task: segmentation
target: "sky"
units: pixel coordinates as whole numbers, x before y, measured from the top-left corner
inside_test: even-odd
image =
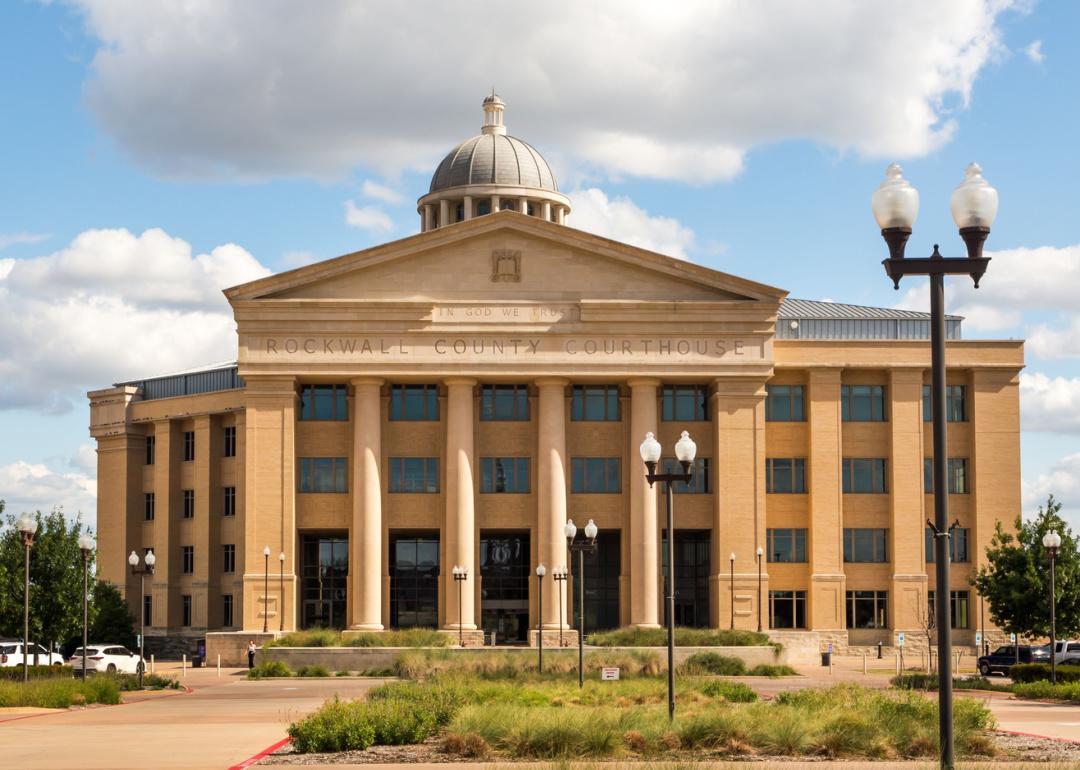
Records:
[[[567,224],[788,290],[792,297],[928,310],[926,285],[911,280],[894,291],[879,262],[887,255],[868,203],[889,162],[898,161],[922,198],[908,256],[926,256],[937,242],[948,257],[964,249],[949,214],[949,196],[973,160],[1000,194],[1000,210],[986,247],[993,260],[979,290],[958,278],[947,285],[947,311],[964,315],[966,338],[1026,339],[1026,367],[1021,376],[1023,509],[1030,513],[1053,492],[1073,526],[1080,529],[1080,159],[1076,141],[1080,111],[1080,3],[997,0],[883,0],[617,2],[521,4],[244,0],[16,0],[0,5],[0,494],[11,510],[63,508],[95,522],[95,458],[86,392],[122,381],[235,358],[235,327],[221,288],[413,234],[420,228],[415,206],[441,156],[481,127],[480,101],[494,86],[505,101],[507,129],[542,151],[574,205]]]

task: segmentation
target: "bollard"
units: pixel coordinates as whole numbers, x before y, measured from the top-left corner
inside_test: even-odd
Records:
[[[187,663],[186,654],[182,654],[182,677],[186,679]]]
[[[221,657],[219,653],[217,656],[217,676],[220,677],[221,675]]]
[[[866,675],[867,673],[867,668],[866,655],[865,650],[862,655],[862,662],[863,674]]]
[[[880,640],[877,644],[877,658],[882,660],[883,656],[883,645]]]
[[[155,657],[152,653],[151,657],[150,666],[150,670],[151,674],[155,673]]]

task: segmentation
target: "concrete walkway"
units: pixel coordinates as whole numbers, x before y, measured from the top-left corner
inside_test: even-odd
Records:
[[[226,770],[285,737],[288,723],[313,710],[336,693],[344,697],[357,697],[380,680],[325,679],[246,681],[240,669],[223,670],[221,678],[211,669],[189,671],[184,681],[194,692],[144,699],[117,706],[80,709],[31,715],[1,714],[0,729],[0,766],[14,770],[147,770]],[[161,664],[158,673],[173,673]]]

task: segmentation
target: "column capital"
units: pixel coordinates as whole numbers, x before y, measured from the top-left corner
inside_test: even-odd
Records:
[[[384,378],[365,376],[350,378],[349,383],[354,386],[367,385],[382,386],[386,382]]]
[[[534,379],[533,383],[538,387],[562,387],[564,388],[571,383],[568,379],[559,377],[542,377]]]
[[[630,388],[643,387],[660,387],[663,381],[658,378],[640,377],[633,377],[625,381]]]

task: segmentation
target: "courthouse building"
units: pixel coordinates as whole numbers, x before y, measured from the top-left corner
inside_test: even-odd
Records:
[[[923,313],[790,299],[786,291],[572,228],[572,205],[538,151],[505,133],[502,100],[486,98],[482,133],[456,146],[439,165],[419,205],[419,234],[224,290],[237,322],[237,361],[91,391],[91,434],[97,439],[100,575],[119,585],[157,643],[214,632],[330,627],[371,630],[424,626],[458,632],[459,620],[473,644],[484,630],[504,643],[529,642],[529,629],[574,627],[577,575],[562,585],[551,582],[551,567],[567,565],[565,520],[599,525],[598,552],[586,558],[586,629],[664,623],[665,521],[662,489],[648,487],[637,447],[651,430],[670,454],[681,431],[688,431],[699,447],[691,485],[675,489],[676,620],[682,625],[805,631],[842,644],[893,644],[899,631],[918,632],[935,585],[926,519],[932,516],[929,317]],[[1024,363],[1021,341],[961,340],[961,318],[948,319],[949,505],[954,528],[953,612],[957,643],[970,644],[984,616],[969,581],[999,520],[1011,524],[1020,506],[1018,374]],[[126,563],[127,553],[154,551],[158,564],[143,596]],[[540,562],[549,567],[540,608],[534,570]],[[460,591],[451,574],[455,565],[469,569]]]

